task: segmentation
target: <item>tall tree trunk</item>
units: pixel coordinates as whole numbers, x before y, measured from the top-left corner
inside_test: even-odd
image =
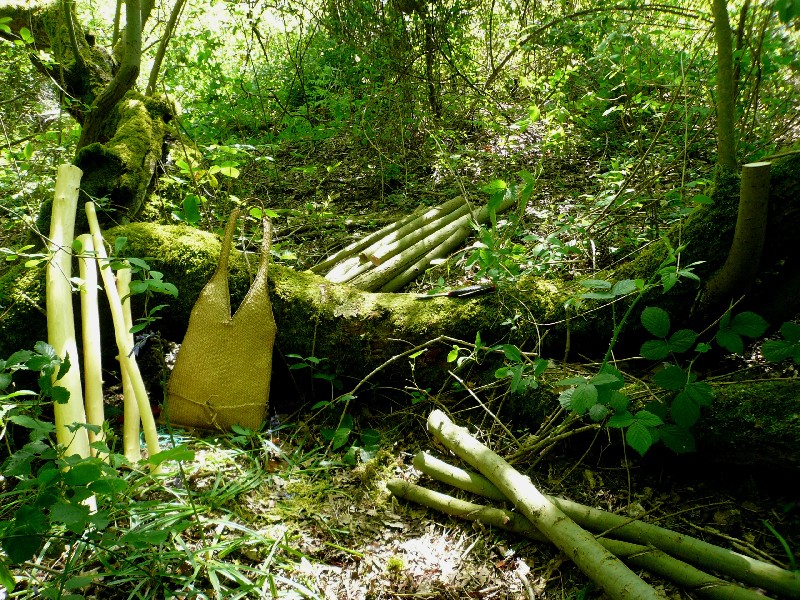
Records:
[[[735,127],[735,88],[732,35],[726,0],[713,0],[712,8],[714,20],[715,36],[717,48],[717,145],[718,149],[717,164],[719,170],[728,173],[734,173],[737,167]]]

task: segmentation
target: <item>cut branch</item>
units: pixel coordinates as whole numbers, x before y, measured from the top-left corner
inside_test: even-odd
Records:
[[[764,596],[755,591],[740,587],[703,572],[660,551],[644,545],[640,545],[607,538],[599,538],[597,542],[617,557],[638,568],[642,568],[667,578],[681,586],[713,599],[726,600],[763,600]],[[479,522],[525,536],[538,541],[547,541],[544,535],[524,516],[511,511],[483,506],[448,496],[399,479],[394,479],[387,482],[387,488],[396,496],[462,519]]]
[[[432,260],[445,257],[461,244],[470,235],[471,223],[485,224],[490,218],[490,210],[487,205],[474,212],[464,198],[458,197],[436,208],[411,218],[404,219],[354,244],[317,266],[313,271],[320,272],[323,267],[336,264],[325,277],[330,281],[349,284],[367,291],[394,292],[423,272]],[[516,196],[510,196],[494,209],[496,213],[501,213],[512,207],[517,201]]]
[[[428,429],[451,451],[483,473],[544,535],[564,552],[577,566],[612,598],[646,600],[660,598],[656,591],[607,550],[590,534],[569,518],[537,489],[528,477],[523,476],[504,460],[474,438],[463,428],[455,426],[443,412],[436,410],[428,417]]]
[[[550,501],[578,524],[592,531],[644,546],[653,547],[701,568],[708,569],[775,593],[800,598],[800,577],[792,572],[711,544],[707,542],[657,526],[553,496],[546,496]],[[480,474],[457,467],[421,451],[414,458],[413,465],[422,473],[459,489],[498,501],[506,501],[507,497],[491,481]]]

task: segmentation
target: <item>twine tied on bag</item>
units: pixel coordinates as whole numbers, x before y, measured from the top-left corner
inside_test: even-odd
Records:
[[[231,244],[239,213],[236,209],[231,215],[225,231],[217,268],[193,307],[186,335],[180,348],[168,385],[167,413],[171,424],[209,429],[228,430],[235,424],[254,430],[258,429],[267,417],[273,350],[276,328],[267,286],[267,274],[270,256],[270,224],[266,218],[263,222],[263,237],[257,274],[247,294],[235,314],[231,315],[228,275],[228,262]]]

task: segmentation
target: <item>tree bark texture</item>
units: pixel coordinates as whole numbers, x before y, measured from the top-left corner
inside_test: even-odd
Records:
[[[93,44],[93,36],[87,36],[75,14],[73,2],[63,4],[55,0],[45,0],[20,7],[17,3],[0,0],[0,17],[11,17],[9,38],[16,36],[23,27],[31,30],[35,46],[31,48],[30,58],[38,70],[53,81],[72,101],[64,103],[64,109],[84,127],[74,163],[84,171],[81,187],[81,203],[89,199],[108,199],[107,215],[99,214],[101,222],[133,220],[143,207],[146,194],[153,180],[156,165],[164,150],[165,124],[172,119],[172,108],[164,99],[147,98],[132,89],[138,72],[141,47],[141,34],[136,16],[149,9],[150,2],[141,7],[138,2],[127,3],[132,26],[126,30],[126,47],[120,65],[103,49]],[[48,231],[50,207],[48,202],[40,212],[39,231]],[[38,50],[48,51],[54,60],[46,63],[38,58]],[[85,221],[79,220],[76,225],[78,232],[85,232]],[[65,14],[64,5],[70,12]]]
[[[733,50],[733,40],[726,0],[712,0],[712,9],[714,20],[714,29],[717,48],[717,80],[716,84],[717,94],[716,103],[717,125],[717,166],[721,172],[735,172],[737,166],[736,151],[735,123],[736,85],[734,77]]]

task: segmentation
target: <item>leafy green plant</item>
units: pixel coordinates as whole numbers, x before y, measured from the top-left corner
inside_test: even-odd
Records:
[[[321,380],[327,382],[330,386],[332,399],[336,390],[341,390],[343,385],[336,372],[332,372],[326,369],[328,358],[326,357],[319,358],[314,356],[303,357],[297,354],[287,354],[287,358],[291,358],[297,361],[289,366],[289,370],[310,369],[312,379]],[[319,408],[326,407],[332,403],[328,401],[322,401],[315,404],[312,408],[312,410]]]
[[[800,364],[800,324],[792,322],[787,322],[782,325],[780,331],[783,339],[766,341],[762,346],[762,353],[765,359],[771,362],[779,362],[791,358],[796,364]]]
[[[378,450],[381,437],[380,432],[370,428],[362,429],[356,432],[353,416],[344,413],[336,427],[323,427],[320,431],[322,436],[330,445],[332,450],[339,450],[348,446],[342,460],[347,464],[353,466],[359,461],[365,462],[371,459]]]

